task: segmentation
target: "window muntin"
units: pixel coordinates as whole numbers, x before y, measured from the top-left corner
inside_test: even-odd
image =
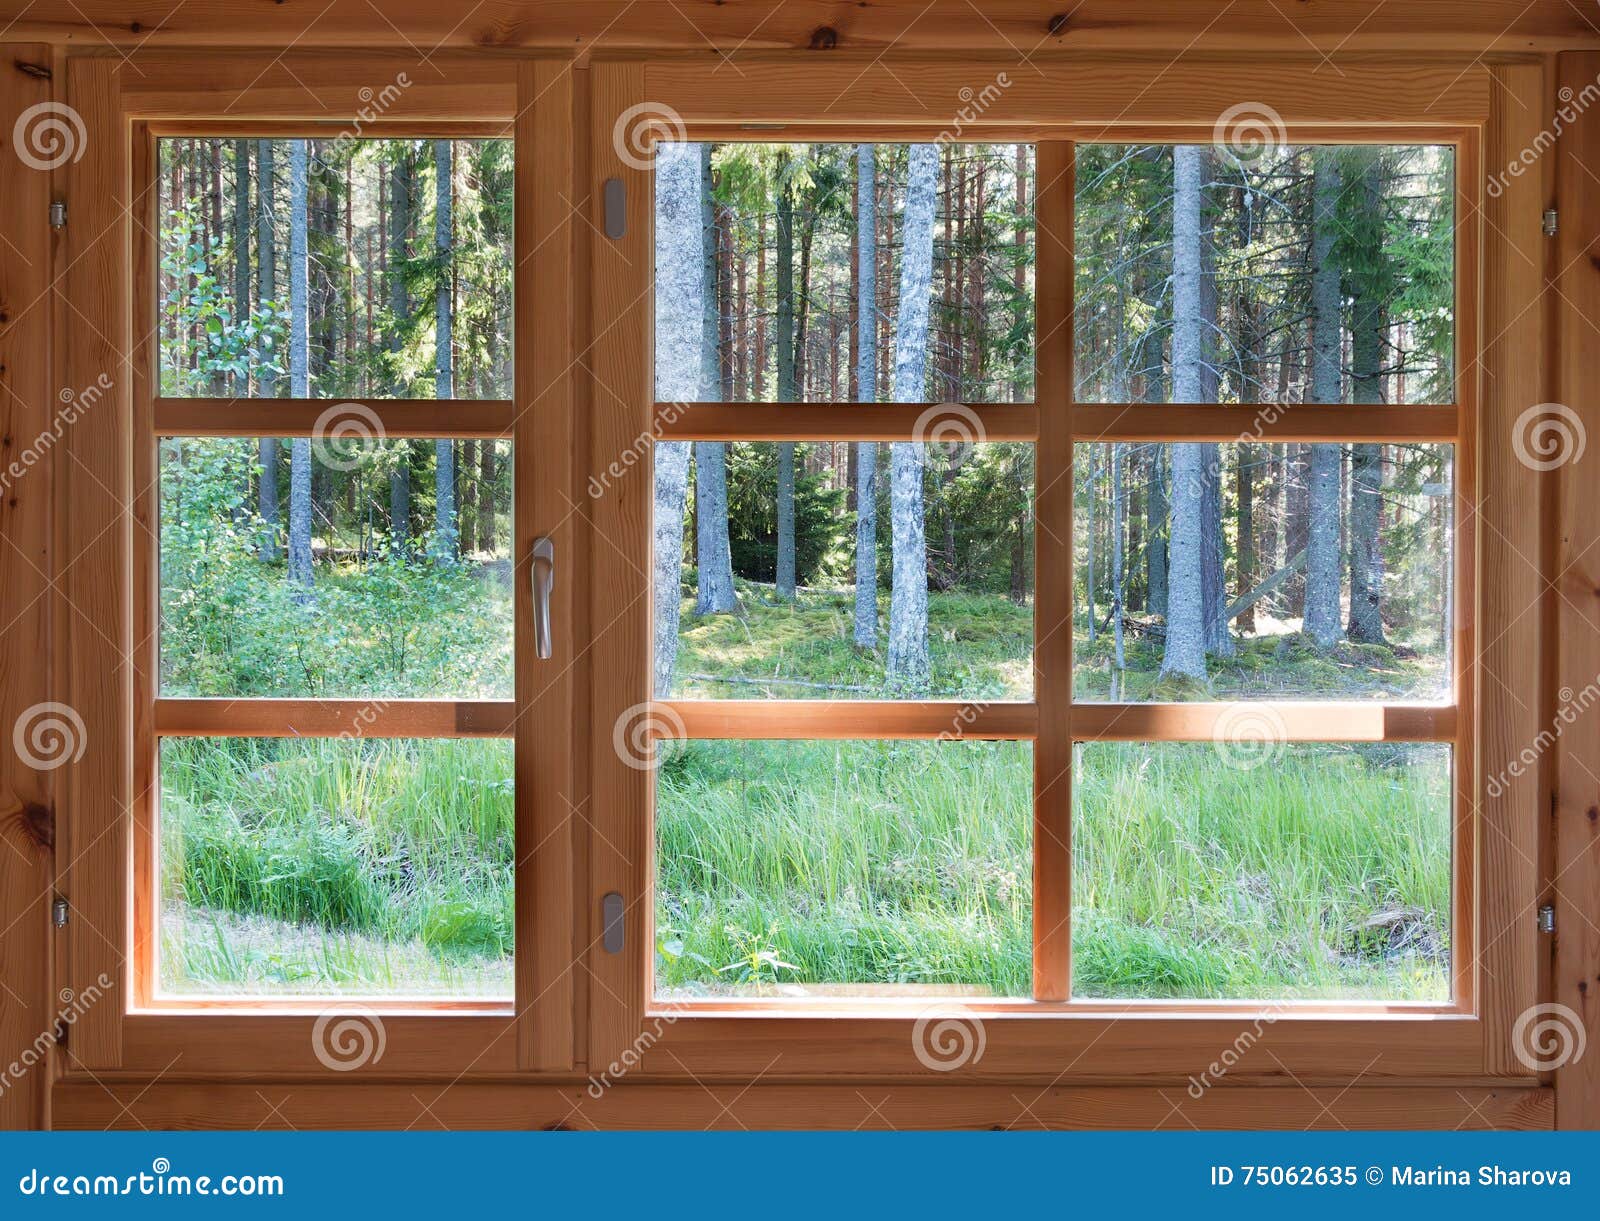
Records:
[[[512,674],[514,664],[511,364],[511,145],[508,140],[279,138],[265,132],[249,139],[163,137],[151,172],[161,225],[147,246],[152,272],[149,396],[141,406],[151,476],[140,497],[159,528],[143,555],[136,629],[155,702],[149,770],[155,810],[137,829],[135,906],[150,943],[136,947],[141,994],[154,1004],[301,1003],[309,996],[503,1006],[512,998],[515,894]],[[405,217],[393,209],[397,172],[410,178]],[[251,167],[273,164],[267,197]],[[469,411],[449,404],[489,398]]]
[[[1281,727],[1281,738],[1290,757],[1324,765],[1332,756],[1392,739],[1395,755],[1416,758],[1444,781],[1428,789],[1430,815],[1440,815],[1445,833],[1442,850],[1430,851],[1427,864],[1432,882],[1445,878],[1447,899],[1441,905],[1432,891],[1422,943],[1429,947],[1423,963],[1404,981],[1378,969],[1359,981],[1298,978],[1280,962],[1274,975],[1261,974],[1254,989],[1216,982],[1211,989],[1168,986],[1164,996],[1192,993],[1179,999],[1220,999],[1251,1005],[1265,999],[1318,1006],[1399,997],[1447,1007],[1462,995],[1454,986],[1448,942],[1457,931],[1449,887],[1463,857],[1452,854],[1449,831],[1454,794],[1450,785],[1452,744],[1459,748],[1469,730],[1448,700],[1463,687],[1457,670],[1465,653],[1461,627],[1461,595],[1454,563],[1424,565],[1416,559],[1427,546],[1436,546],[1448,557],[1453,551],[1463,489],[1455,486],[1454,457],[1454,382],[1455,252],[1454,147],[1429,145],[1425,151],[1426,168],[1443,180],[1444,204],[1431,200],[1418,216],[1412,234],[1436,255],[1443,251],[1443,284],[1426,284],[1420,294],[1443,302],[1430,329],[1421,323],[1397,336],[1405,342],[1426,341],[1429,353],[1445,352],[1440,360],[1415,361],[1401,369],[1381,369],[1377,379],[1398,408],[1408,402],[1443,403],[1418,424],[1401,424],[1382,400],[1369,401],[1363,413],[1315,416],[1286,411],[1251,430],[1246,420],[1237,434],[1220,435],[1214,411],[1202,395],[1141,420],[1133,407],[1137,396],[1126,381],[1116,393],[1130,397],[1101,406],[1088,394],[1082,406],[1069,403],[1070,365],[1065,359],[1040,360],[1051,378],[1065,372],[1061,386],[1040,385],[1038,399],[1062,405],[1026,419],[988,414],[1010,408],[973,403],[970,408],[981,424],[991,419],[1000,435],[1038,437],[1038,462],[1039,528],[1033,540],[1039,568],[1034,577],[1042,598],[1035,633],[1039,682],[1028,712],[1037,717],[1041,735],[1035,749],[1041,768],[1036,778],[1034,890],[1045,910],[1034,931],[1034,998],[1067,1004],[1153,1001],[1159,994],[1121,985],[1118,978],[1137,978],[1136,963],[1131,957],[1122,977],[1105,961],[1105,950],[1117,940],[1082,943],[1091,963],[1099,952],[1102,969],[1077,978],[1103,983],[1070,991],[1065,964],[1070,954],[1063,933],[1071,927],[1071,955],[1079,953],[1079,939],[1093,934],[1075,928],[1061,899],[1076,865],[1058,809],[1071,787],[1067,758],[1042,736],[1044,725],[1070,724],[1069,735],[1082,744],[1074,750],[1125,750],[1118,743],[1131,739],[1151,740],[1150,751],[1189,758],[1189,746],[1212,748],[1215,742],[1232,741],[1230,722],[1243,707]],[[1374,714],[1340,716],[1358,694],[1348,689],[1333,697],[1324,690],[1329,684],[1296,684],[1291,675],[1264,676],[1255,684],[1212,684],[1210,675],[1194,688],[1163,696],[1119,680],[1114,692],[1106,680],[1096,690],[1092,650],[1056,647],[1085,632],[1087,605],[1071,608],[1071,601],[1087,602],[1087,508],[1099,509],[1101,534],[1110,511],[1107,481],[1113,451],[1125,459],[1134,442],[1149,449],[1198,451],[1226,445],[1229,451],[1298,453],[1315,445],[1319,453],[1336,455],[1341,470],[1357,463],[1356,487],[1375,482],[1378,495],[1399,494],[1428,525],[1407,529],[1394,512],[1378,514],[1378,551],[1395,548],[1403,536],[1408,559],[1399,572],[1385,570],[1377,579],[1390,584],[1380,589],[1380,612],[1394,652],[1407,664],[1358,693]],[[686,308],[697,296],[692,260],[662,259],[661,250],[676,247],[666,234],[677,231],[673,207],[662,210],[662,175],[683,178],[675,189],[685,197],[677,206],[686,226],[698,212],[692,205],[697,169],[686,156],[680,166],[671,151],[657,161],[656,270],[656,398],[689,400],[708,382],[700,376],[684,345],[703,333],[700,310]],[[826,439],[828,414],[782,417],[753,404],[746,416],[733,411],[697,416],[693,401],[672,403],[674,417],[689,419],[688,427],[661,431],[656,451],[658,508],[662,465],[690,467],[688,441],[707,436],[757,442],[768,428],[798,446]],[[804,732],[836,737],[835,727],[803,714],[803,702],[749,702],[720,715],[705,715],[713,706],[679,698],[656,706],[666,738],[697,738],[697,726],[713,729],[715,737],[741,738],[741,723],[761,732],[747,735],[763,739],[800,736],[779,731],[782,725],[804,726]],[[847,713],[851,730],[878,727],[909,736],[964,736],[979,720],[966,714],[992,712],[986,700],[966,694],[968,703],[957,705],[934,703],[946,692],[896,692],[900,697]],[[1059,307],[1045,291],[1043,260],[1065,270],[1060,251],[1072,248],[1062,238],[1071,208],[1042,201],[1038,208],[1041,328]],[[1052,172],[1051,183],[1070,181],[1072,145],[1036,147],[1043,191],[1045,163],[1059,167],[1065,150],[1068,165]],[[1045,496],[1063,485],[1076,490],[1075,528],[1046,530],[1046,519],[1064,526],[1068,517],[1057,507],[1046,509]],[[1125,701],[1077,705],[1079,712],[1064,707],[1060,685],[1071,686],[1071,656],[1089,659],[1074,698]],[[1341,589],[1338,619],[1342,631],[1351,609],[1344,585],[1349,575],[1348,539],[1340,539],[1336,561]],[[657,698],[701,694],[673,684],[660,666],[662,638],[657,618]],[[1078,569],[1076,588],[1054,589],[1044,569],[1046,555],[1051,565]],[[1343,333],[1340,349],[1348,358],[1352,315],[1349,297],[1341,296],[1333,311]],[[1028,738],[1025,724],[989,722],[983,736]],[[1390,249],[1389,235],[1378,235],[1384,258],[1411,257],[1416,251]],[[1298,809],[1314,804],[1313,777],[1301,786]],[[1429,651],[1409,657],[1411,636],[1428,637]],[[1099,459],[1099,490],[1089,476],[1085,455]],[[1351,480],[1345,476],[1339,513],[1347,516]],[[1395,309],[1411,308],[1419,294],[1386,302]],[[1409,945],[1411,920],[1397,920],[1398,936]],[[1098,558],[1099,581],[1106,581],[1106,550]],[[907,441],[917,437],[908,416],[895,426],[905,425]],[[1254,705],[1224,704],[1217,700],[1254,698]],[[1052,320],[1050,338],[1071,333]],[[1352,395],[1341,393],[1324,395],[1331,406]],[[658,512],[655,537],[659,561],[662,517]],[[657,566],[657,604],[662,600],[662,566]],[[1074,250],[1082,289],[1083,249]],[[661,818],[663,793],[656,789],[656,818]],[[663,877],[670,876],[673,862],[659,862]],[[672,351],[678,359],[659,363],[662,351]],[[1077,555],[1063,545],[1075,535]],[[1153,699],[1180,700],[1181,706],[1149,701]],[[1341,385],[1347,389],[1351,379],[1344,368]],[[1405,150],[1385,149],[1403,161]],[[1090,912],[1084,918],[1092,924],[1101,914]],[[1106,600],[1102,592],[1096,609],[1103,612]],[[1346,685],[1350,675],[1341,673],[1337,685]],[[1062,445],[1062,420],[1070,442]],[[1416,708],[1417,700],[1439,701]],[[1294,398],[1286,393],[1283,404],[1286,409]],[[1386,706],[1406,700],[1402,710]],[[1371,480],[1374,454],[1378,476]],[[1378,934],[1361,941],[1367,948]],[[918,234],[933,227],[919,223]],[[680,585],[672,593],[687,595]],[[1416,388],[1426,382],[1426,394]]]
[[[1268,139],[1258,146],[1084,144],[1077,147],[1075,352],[1078,399],[1085,402],[1322,403],[1442,404],[1453,401],[1455,322],[1455,150],[1439,145],[1303,145]],[[1175,309],[1185,272],[1199,293],[1199,314],[1178,333]],[[1317,342],[1318,319],[1343,313],[1340,343]],[[1204,353],[1198,365],[1180,364],[1174,345],[1190,340]],[[1175,207],[1187,189],[1188,209]]]

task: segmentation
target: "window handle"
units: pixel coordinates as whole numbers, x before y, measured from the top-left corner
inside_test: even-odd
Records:
[[[542,537],[535,541],[532,552],[531,580],[532,584],[535,648],[537,657],[542,660],[552,657],[552,637],[550,615],[550,596],[554,580],[554,554],[553,539]]]

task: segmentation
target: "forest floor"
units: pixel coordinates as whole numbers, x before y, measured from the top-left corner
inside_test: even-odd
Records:
[[[1448,993],[1449,757],[1447,746],[1284,745],[1246,761],[1200,744],[1103,744],[1080,747],[1075,772],[1074,990],[1092,996],[1441,998]],[[664,996],[831,990],[854,984],[1025,997],[1030,977],[1032,748],[1025,742],[690,742],[663,749],[657,799],[657,978]],[[503,995],[510,979],[511,845],[510,755],[503,743],[275,742],[270,759],[236,759],[240,743],[195,739],[165,772],[163,986],[184,992],[273,991]],[[769,588],[741,585],[742,614],[695,619],[687,603],[678,666],[685,695],[871,699],[882,690],[882,657],[853,648],[851,591],[804,590],[797,605],[774,605]],[[998,596],[933,594],[929,601],[935,693],[951,699],[1027,699],[1031,693],[1032,609]],[[1281,693],[1364,699],[1429,681],[1437,662],[1365,649],[1307,658],[1282,638],[1248,644],[1214,678],[1215,695]]]

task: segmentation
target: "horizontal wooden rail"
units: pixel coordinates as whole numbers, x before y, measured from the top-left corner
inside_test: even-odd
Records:
[[[158,736],[184,737],[235,736],[331,738],[435,738],[510,737],[516,710],[512,701],[466,701],[372,698],[368,699],[317,700],[297,699],[163,698],[155,702],[155,731]]]
[[[1037,440],[1039,412],[1053,409],[1047,405],[987,404],[857,404],[834,402],[806,404],[656,403],[653,429],[660,440],[877,441],[940,441],[964,443]],[[1455,406],[1164,404],[1076,404],[1070,407],[1073,439],[1080,444],[1101,441],[1332,442],[1454,442],[1458,436],[1459,412]]]
[[[1225,703],[1074,704],[1070,723],[1075,741],[1305,741],[1309,742],[1454,741],[1458,727],[1455,707],[1442,705],[1241,701]]]
[[[1403,406],[1280,404],[1077,404],[1072,407],[1073,436],[1076,442],[1185,440],[1227,442],[1336,442],[1340,441],[1451,442],[1458,437],[1459,413],[1455,406]]]
[[[661,440],[766,440],[789,441],[822,440],[983,442],[988,441],[1032,441],[1038,437],[1037,410],[1033,405],[997,404],[915,403],[911,404],[830,402],[826,403],[656,403],[654,414],[654,431]]]
[[[1037,712],[1033,703],[936,701],[919,702],[879,701],[683,700],[652,703],[649,731],[661,738],[720,739],[1029,739],[1037,730]]]
[[[156,435],[317,437],[333,442],[361,443],[391,437],[430,438],[509,438],[516,411],[510,399],[282,399],[156,398],[152,414]]]

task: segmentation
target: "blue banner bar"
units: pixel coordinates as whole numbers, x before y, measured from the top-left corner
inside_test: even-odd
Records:
[[[1166,1206],[1237,1217],[1362,1219],[1449,1208],[1454,1216],[1510,1216],[1508,1208],[1595,1205],[1600,1174],[1600,1135],[1587,1133],[1225,1133],[1221,1134],[1049,1133],[633,1133],[154,1133],[18,1133],[0,1137],[0,1217],[76,1215],[166,1215],[233,1212],[294,1217],[437,1214],[452,1219],[465,1209],[504,1208],[519,1217],[790,1217],[829,1221],[848,1216],[945,1216],[967,1208],[1043,1217],[1145,1217]]]

